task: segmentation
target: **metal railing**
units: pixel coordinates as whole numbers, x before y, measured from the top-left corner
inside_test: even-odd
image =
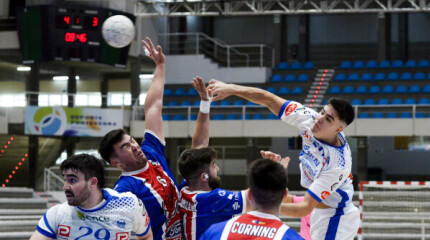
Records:
[[[197,33],[165,33],[159,34],[161,44],[164,46],[165,52],[167,54],[192,54],[197,55],[202,54],[212,59],[222,66],[231,67],[274,67],[274,49],[262,44],[251,44],[229,45],[218,39],[212,38],[203,33]]]

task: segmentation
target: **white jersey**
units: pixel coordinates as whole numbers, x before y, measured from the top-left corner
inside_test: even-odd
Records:
[[[303,140],[303,147],[300,155],[301,185],[308,189],[308,193],[319,202],[323,202],[324,204],[333,208],[343,208],[352,204],[353,190],[351,169],[352,161],[350,148],[346,140],[343,132],[338,134],[338,138],[342,142],[342,146],[337,147],[323,141],[316,139],[312,133],[311,128],[318,114],[317,112],[312,109],[304,107],[302,104],[292,101],[288,101],[284,103],[278,116],[283,121],[297,127]]]
[[[119,193],[110,189],[103,189],[104,200],[101,204],[91,209],[84,209],[79,207],[71,206],[66,202],[55,206],[49,209],[40,220],[37,227],[37,231],[47,237],[54,239],[73,239],[88,240],[93,239],[128,240],[132,231],[139,236],[143,236],[149,231],[150,225],[149,217],[141,200],[131,193]]]

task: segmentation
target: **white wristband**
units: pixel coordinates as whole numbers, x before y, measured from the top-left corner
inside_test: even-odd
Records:
[[[210,101],[205,101],[201,100],[200,103],[200,112],[205,113],[203,114],[208,114],[210,111],[211,101],[209,100]]]

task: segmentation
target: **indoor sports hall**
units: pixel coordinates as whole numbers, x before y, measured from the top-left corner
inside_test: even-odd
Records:
[[[353,203],[360,211],[362,221],[355,239],[372,240],[392,239],[419,240],[430,239],[430,30],[430,0],[156,0],[68,0],[1,0],[0,8],[0,240],[29,239],[47,209],[66,200],[63,191],[64,180],[59,166],[66,158],[79,153],[93,154],[100,158],[97,150],[102,137],[113,129],[123,128],[140,143],[144,138],[146,120],[144,112],[145,99],[154,75],[155,64],[142,47],[141,41],[149,37],[155,45],[160,45],[166,58],[162,116],[165,139],[165,158],[178,183],[182,180],[178,167],[178,158],[184,150],[190,148],[200,105],[200,96],[190,83],[198,75],[208,84],[211,79],[263,89],[284,99],[296,101],[319,112],[331,97],[344,98],[354,107],[355,119],[344,131],[352,154]],[[247,165],[260,157],[260,150],[266,150],[291,158],[288,168],[288,189],[293,195],[304,196],[307,190],[301,186],[300,158],[302,154],[302,138],[298,129],[283,122],[265,107],[237,96],[232,96],[210,103],[210,146],[218,151],[217,163],[223,189],[236,191],[247,189]],[[119,169],[105,163],[106,187],[113,188],[121,173]],[[300,231],[300,218],[281,216],[281,220],[295,230]],[[120,14],[130,21],[128,25],[121,19],[108,25],[107,18]]]

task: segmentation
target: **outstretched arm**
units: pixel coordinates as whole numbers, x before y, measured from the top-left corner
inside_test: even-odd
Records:
[[[156,66],[153,78],[146,97],[144,106],[145,120],[145,128],[155,133],[160,139],[164,141],[164,135],[162,127],[162,105],[164,88],[165,78],[165,57],[162,51],[161,46],[157,46],[157,51],[152,42],[149,38],[146,38],[147,42],[143,41],[142,42],[144,46],[149,52],[149,57],[155,62]]]
[[[43,235],[36,230],[31,237],[30,240],[52,240],[52,238],[47,237]]]
[[[199,148],[208,147],[209,143],[209,124],[210,120],[209,111],[206,112],[205,110],[210,108],[211,99],[209,96],[203,79],[197,76],[197,77],[193,79],[192,83],[193,87],[197,90],[199,94],[201,99],[201,106],[196,123],[196,125],[192,140],[192,144],[191,148]],[[205,108],[204,112],[200,111]],[[202,105],[206,105],[206,108],[203,106]]]
[[[243,86],[234,84],[227,84],[217,80],[213,79],[209,81],[208,91],[214,97],[212,101],[221,100],[231,95],[235,95],[246,99],[255,103],[263,105],[269,108],[270,111],[277,115],[279,114],[279,112],[286,100],[271,93],[267,91],[258,88],[250,87]]]
[[[296,203],[282,203],[281,205],[281,209],[280,213],[283,215],[294,217],[304,217],[311,213],[313,209],[317,206],[319,202],[312,197],[312,196],[307,193],[306,193],[302,202]]]

